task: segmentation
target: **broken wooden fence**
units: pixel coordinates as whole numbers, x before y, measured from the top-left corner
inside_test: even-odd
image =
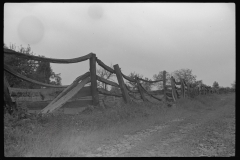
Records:
[[[79,107],[84,106],[88,104],[93,104],[93,100],[92,88],[94,85],[84,87],[84,85],[90,82],[94,77],[92,78],[90,72],[88,72],[78,77],[71,85],[67,86],[53,85],[40,82],[26,77],[14,71],[11,67],[4,63],[4,71],[9,73],[25,81],[36,84],[41,86],[48,87],[43,89],[25,89],[15,88],[9,87],[8,83],[4,74],[4,97],[8,98],[8,102],[17,102],[18,104],[25,103],[29,110],[42,110],[42,113],[50,112],[59,108],[63,106],[63,104],[65,108]],[[91,65],[92,61],[92,57],[96,54],[91,53],[81,57],[70,59],[57,59],[41,57],[34,56],[21,53],[8,49],[4,48],[4,54],[13,55],[20,58],[24,58],[38,61],[42,61],[52,63],[75,63],[84,61],[90,59],[90,71],[94,70]]]
[[[39,89],[28,89],[12,88],[10,87],[4,74],[4,99],[7,101],[8,105],[12,105],[12,102],[21,102],[28,103],[27,106],[31,109],[39,109],[40,107],[42,113],[52,112],[63,106],[67,108],[84,106],[88,104],[94,105],[98,105],[100,100],[107,96],[111,96],[114,100],[122,97],[125,103],[129,103],[132,101],[148,101],[149,96],[159,101],[175,101],[180,98],[185,98],[186,96],[210,93],[215,92],[211,88],[201,87],[193,87],[189,84],[186,83],[184,79],[180,79],[180,82],[176,82],[172,76],[171,79],[171,85],[166,85],[166,71],[163,71],[163,79],[154,81],[149,81],[136,77],[132,78],[124,75],[118,65],[119,64],[114,65],[114,69],[106,65],[96,57],[96,54],[90,53],[81,57],[70,59],[55,59],[28,55],[4,48],[4,54],[13,55],[20,58],[24,58],[38,61],[42,61],[52,63],[76,63],[89,60],[90,67],[90,71],[76,78],[72,84],[68,86],[53,85],[40,82],[26,77],[11,69],[11,67],[4,63],[4,70],[9,73],[25,81],[49,88]],[[96,75],[96,63],[109,72],[116,75],[118,83],[105,79]],[[140,81],[151,83],[163,82],[163,89],[155,91],[146,91]],[[120,88],[121,92],[120,94],[110,92],[101,88],[97,88],[97,81],[99,81],[115,87]],[[123,78],[128,81],[133,82],[137,86],[137,90],[130,89],[124,82]],[[83,87],[90,82],[91,86]],[[161,98],[157,95],[163,95]]]

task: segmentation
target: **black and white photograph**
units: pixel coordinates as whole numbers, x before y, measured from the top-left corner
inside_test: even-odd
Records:
[[[236,6],[234,2],[143,2],[24,2],[20,3],[12,2],[6,2],[3,7],[4,93],[4,157],[235,157],[236,135],[235,95],[236,77]]]

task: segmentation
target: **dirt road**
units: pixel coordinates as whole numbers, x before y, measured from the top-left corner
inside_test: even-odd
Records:
[[[235,156],[235,97],[229,94],[222,96],[219,102],[214,103],[213,105],[203,109],[199,109],[198,111],[192,111],[180,110],[177,105],[173,112],[179,112],[171,117],[171,112],[168,119],[165,119],[160,122],[154,124],[145,129],[132,134],[126,134],[113,141],[103,144],[95,150],[81,156],[100,157],[143,157],[166,156]]]

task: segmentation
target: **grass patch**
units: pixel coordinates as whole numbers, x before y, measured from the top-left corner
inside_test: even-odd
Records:
[[[46,156],[72,156],[88,150],[92,141],[101,140],[104,136],[105,129],[109,129],[109,133],[120,132],[115,130],[114,126],[123,124],[123,125],[134,119],[143,119],[155,114],[161,110],[159,106],[146,103],[139,104],[135,103],[128,105],[122,103],[117,106],[104,109],[97,109],[89,110],[78,115],[53,114],[49,114],[46,116],[38,116],[33,114],[29,115],[23,119],[17,116],[12,116],[8,114],[4,114],[4,155],[8,157],[37,156],[45,157]]]
[[[208,95],[203,95],[197,96],[193,98],[187,99],[179,99],[176,103],[178,107],[189,110],[193,111],[206,110],[210,110],[215,108],[216,107],[223,106],[231,101],[232,102],[235,97],[231,94],[229,94],[229,96],[225,94],[224,95],[210,94]],[[224,96],[224,101],[223,99]],[[227,99],[228,97],[228,101]]]
[[[20,116],[12,116],[8,114],[4,114],[4,155],[8,157],[60,157],[62,156],[67,157],[82,156],[89,151],[96,150],[100,144],[110,142],[120,136],[126,134],[130,134],[149,127],[149,125],[155,124],[163,122],[167,119],[173,119],[185,112],[186,110],[197,111],[201,109],[208,109],[212,107],[217,107],[220,103],[222,106],[224,102],[221,101],[222,95],[212,94],[214,95],[198,96],[193,99],[179,99],[176,104],[176,108],[174,109],[163,104],[154,104],[146,102],[142,103],[134,103],[126,105],[122,102],[106,108],[105,109],[101,108],[89,109],[77,115],[68,115],[60,113],[58,114],[49,114],[46,116],[38,116],[33,114],[25,116],[25,119]],[[229,96],[230,101],[234,96]],[[181,107],[184,110],[181,114]]]

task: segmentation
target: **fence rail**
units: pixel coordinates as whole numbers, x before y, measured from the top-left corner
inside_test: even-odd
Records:
[[[41,61],[53,63],[76,63],[84,61],[89,59],[93,54],[94,53],[90,53],[84,56],[76,58],[70,59],[61,59],[49,58],[41,57],[30,55],[24,54],[19,52],[13,51],[14,50],[4,48],[4,54],[12,55],[16,56],[20,58],[24,58],[38,61]]]
[[[41,89],[30,89],[10,88],[6,78],[4,74],[4,99],[8,105],[12,105],[14,101],[15,102],[27,102],[31,103],[36,104],[35,101],[46,105],[44,106],[41,111],[43,113],[51,112],[61,107],[65,104],[69,104],[71,102],[79,102],[78,105],[83,104],[85,105],[90,104],[97,105],[99,104],[99,100],[103,100],[105,96],[116,97],[122,97],[125,103],[131,103],[131,101],[149,101],[148,97],[161,101],[167,102],[176,101],[180,98],[191,97],[203,94],[215,93],[219,93],[219,91],[213,88],[209,87],[200,86],[194,87],[183,79],[177,82],[173,77],[170,78],[171,82],[171,86],[166,84],[166,71],[163,71],[163,79],[152,81],[145,80],[141,78],[137,77],[132,78],[122,73],[121,70],[117,64],[113,66],[114,68],[109,67],[96,57],[96,54],[90,53],[84,56],[76,58],[70,59],[58,59],[41,57],[23,54],[9,49],[4,48],[4,54],[12,55],[16,56],[20,58],[24,58],[38,61],[42,61],[52,63],[75,63],[84,61],[89,59],[90,65],[90,71],[78,77],[73,81],[71,85],[67,85],[63,86],[59,85],[53,85],[40,82],[26,77],[14,71],[11,67],[4,63],[4,70],[12,75],[17,77],[25,81],[49,88]],[[109,72],[116,75],[118,83],[108,80],[96,75],[96,64],[97,64]],[[148,83],[157,83],[162,82],[163,88],[162,90],[148,91],[142,86],[141,81]],[[97,87],[97,81],[119,88],[121,91],[121,93],[113,93],[109,91]],[[123,79],[135,84],[138,90],[132,90],[125,84]],[[87,83],[91,83],[91,85],[84,87]],[[157,97],[157,95],[163,95],[162,98]],[[220,93],[226,92],[225,90]]]

